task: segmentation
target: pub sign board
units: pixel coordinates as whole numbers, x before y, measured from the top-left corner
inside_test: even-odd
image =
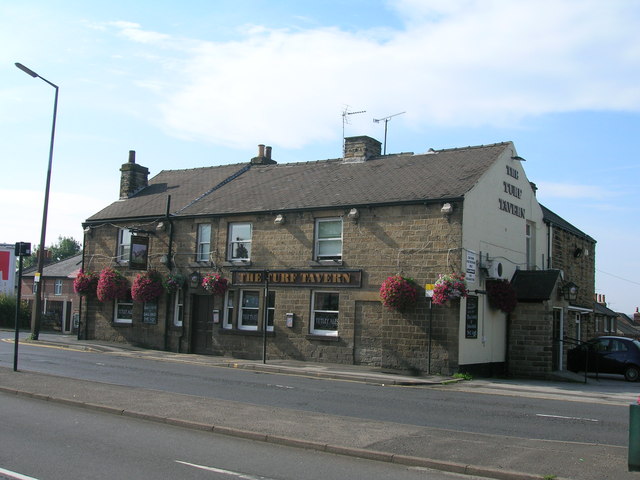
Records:
[[[131,269],[143,270],[147,269],[149,238],[135,235],[131,237],[131,243],[129,265]]]
[[[335,287],[360,288],[362,285],[362,270],[271,270],[267,271],[263,270],[238,270],[232,272],[232,285],[265,285],[267,281],[270,286],[296,287]]]

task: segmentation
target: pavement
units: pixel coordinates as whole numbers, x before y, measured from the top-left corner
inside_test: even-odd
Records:
[[[628,448],[608,445],[528,439],[441,429],[277,408],[62,377],[0,367],[0,391],[124,416],[254,440],[368,459],[494,479],[515,480],[552,479],[607,480],[640,479],[640,474],[628,472]],[[38,341],[20,340],[46,347],[105,352],[156,360],[252,370],[262,372],[363,382],[381,385],[400,385],[412,388],[433,388],[465,391],[474,394],[532,397],[623,406],[635,403],[640,391],[640,385],[605,377],[589,378],[586,382],[552,382],[525,380],[482,380],[462,381],[449,377],[433,376],[419,377],[394,374],[370,367],[272,360],[267,362],[139,349],[133,346],[79,340],[74,336],[41,333]],[[584,380],[584,377],[575,377],[571,380]]]

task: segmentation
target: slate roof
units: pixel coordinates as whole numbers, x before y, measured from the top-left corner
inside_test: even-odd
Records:
[[[511,283],[516,292],[517,298],[519,302],[540,302],[550,299],[561,272],[558,270],[516,270],[512,279]]]
[[[82,252],[66,259],[43,266],[43,277],[51,278],[55,277],[60,278],[75,278],[82,265]],[[37,266],[33,266],[23,272],[23,277],[34,277],[37,270]]]
[[[547,223],[555,226],[573,234],[578,237],[588,240],[596,244],[596,240],[580,230],[546,207],[540,204],[543,214],[543,220]]]
[[[151,218],[164,216],[167,206],[167,196],[171,195],[171,214],[183,216],[221,215],[330,208],[345,206],[353,207],[452,200],[462,198],[506,149],[514,147],[510,141],[491,145],[441,150],[415,155],[411,153],[373,157],[365,162],[349,163],[339,159],[283,164],[262,165],[240,164],[185,170],[166,170],[149,180],[149,186],[129,199],[119,200],[87,219],[87,223],[130,218]]]

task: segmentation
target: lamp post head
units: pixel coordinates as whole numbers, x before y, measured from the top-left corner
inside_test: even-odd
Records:
[[[39,76],[39,75],[27,67],[16,61],[15,66],[18,68],[34,78],[40,77]]]

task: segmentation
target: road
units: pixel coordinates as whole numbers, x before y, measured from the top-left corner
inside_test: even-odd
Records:
[[[323,380],[303,377],[259,373],[241,370],[139,358],[127,352],[101,353],[71,351],[20,344],[20,369],[97,381],[248,403],[366,419],[471,432],[528,438],[575,442],[597,443],[621,446],[628,444],[627,423],[628,407],[599,403],[568,402],[544,399],[491,395],[458,391],[448,388],[426,388],[386,387],[350,382]],[[13,360],[13,344],[0,341],[0,365],[9,366]],[[10,337],[10,332],[0,332],[5,337]]]
[[[4,394],[0,394],[0,417],[2,421],[0,440],[0,479],[3,470],[22,474],[39,480],[102,479],[126,478],[140,480],[154,480],[168,478],[187,480],[341,480],[347,478],[354,480],[455,480],[471,478],[429,470],[371,461],[229,437],[108,414]],[[5,473],[4,478],[13,478]]]

